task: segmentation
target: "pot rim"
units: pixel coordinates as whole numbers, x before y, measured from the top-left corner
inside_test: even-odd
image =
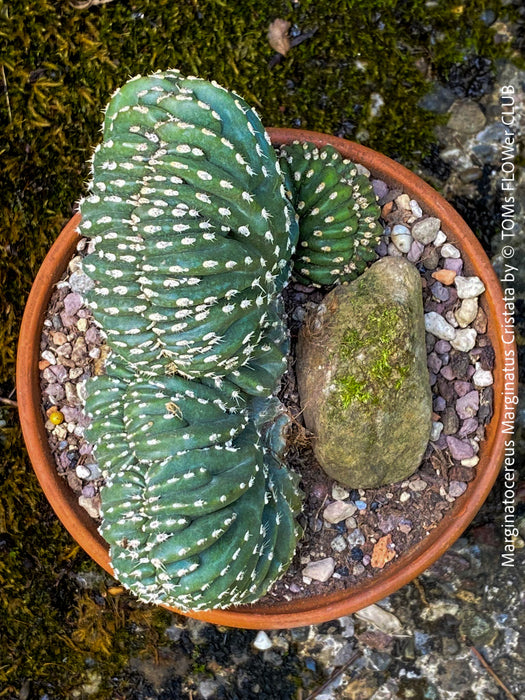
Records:
[[[487,332],[495,350],[493,415],[481,444],[475,478],[428,536],[388,565],[374,577],[350,589],[266,606],[256,604],[225,609],[190,613],[191,617],[216,624],[251,629],[282,629],[320,623],[350,614],[380,600],[410,582],[438,559],[466,529],[487,497],[498,475],[505,449],[503,388],[503,371],[505,350],[516,349],[515,344],[504,344],[502,336],[505,306],[500,282],[480,243],[461,217],[443,197],[411,171],[387,157],[365,146],[336,137],[299,129],[268,128],[273,145],[284,145],[296,140],[310,141],[319,146],[332,145],[345,157],[365,166],[375,178],[382,179],[390,185],[397,184],[421,205],[425,214],[438,217],[449,240],[461,248],[467,273],[482,278],[486,289],[481,302],[488,318]],[[44,492],[59,519],[73,537],[100,566],[113,576],[107,544],[98,532],[94,521],[79,504],[76,497],[63,478],[59,476],[49,447],[41,405],[39,378],[40,340],[44,317],[54,285],[58,282],[75,250],[79,238],[77,229],[81,216],[77,213],[70,219],[49,251],[37,275],[26,304],[20,332],[17,357],[17,396],[23,435],[33,468]],[[187,615],[169,606],[172,611]],[[517,392],[517,378],[513,388]]]

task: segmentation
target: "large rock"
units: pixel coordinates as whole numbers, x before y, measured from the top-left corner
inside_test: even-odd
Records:
[[[307,317],[300,333],[297,351],[297,372],[299,391],[306,425],[314,435],[314,450],[319,463],[330,476],[353,488],[368,488],[396,482],[408,477],[418,468],[430,436],[432,407],[430,382],[426,362],[425,333],[420,276],[415,267],[403,258],[382,258],[348,286],[338,286],[328,294],[315,312]]]

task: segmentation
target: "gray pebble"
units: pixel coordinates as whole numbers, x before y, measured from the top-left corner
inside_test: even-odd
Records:
[[[366,539],[362,531],[358,528],[352,531],[347,537],[348,542],[351,547],[356,546],[360,546],[365,544]]]
[[[432,243],[435,239],[441,225],[441,223],[439,219],[435,217],[428,217],[418,221],[413,224],[411,233],[414,239],[425,245]]]
[[[347,543],[343,535],[339,535],[331,541],[330,545],[333,550],[337,552],[341,552],[345,550],[347,547]]]
[[[451,326],[441,315],[435,312],[430,312],[425,314],[425,326],[426,330],[441,339],[452,341],[456,336],[456,329]]]

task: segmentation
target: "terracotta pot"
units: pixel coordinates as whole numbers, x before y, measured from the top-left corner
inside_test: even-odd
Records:
[[[425,213],[439,218],[448,239],[462,250],[467,275],[476,275],[482,279],[487,289],[480,302],[488,317],[488,332],[495,351],[494,394],[495,398],[494,413],[480,448],[476,477],[444,517],[425,539],[395,560],[373,578],[350,589],[270,606],[256,605],[192,614],[196,618],[218,624],[244,628],[265,629],[289,628],[327,621],[353,612],[382,599],[412,580],[439,558],[461,534],[471,521],[486,498],[497,476],[503,458],[505,437],[502,431],[504,349],[510,347],[502,343],[501,330],[504,325],[502,291],[497,277],[480,244],[462,219],[440,195],[419,178],[399,164],[363,146],[338,138],[308,131],[285,129],[269,129],[273,144],[282,144],[297,140],[309,140],[320,146],[330,144],[337,148],[344,156],[367,167],[373,176],[400,187],[419,202]],[[49,501],[59,518],[75,539],[95,561],[112,574],[107,545],[98,533],[94,522],[80,505],[65,480],[59,477],[49,448],[42,410],[38,368],[41,334],[44,317],[54,285],[60,278],[74,252],[78,237],[74,231],[80,219],[78,215],[70,220],[49,252],[37,276],[26,306],[20,334],[17,368],[17,395],[24,437],[34,470]]]

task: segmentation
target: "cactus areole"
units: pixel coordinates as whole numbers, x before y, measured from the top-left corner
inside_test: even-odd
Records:
[[[288,568],[301,533],[295,519],[301,508],[299,477],[284,466],[288,415],[275,395],[287,362],[288,334],[279,297],[291,274],[301,281],[325,286],[354,278],[371,259],[379,231],[378,208],[369,184],[335,149],[293,144],[276,153],[256,112],[239,96],[215,84],[171,70],[146,77],[137,76],[115,92],[105,112],[102,143],[95,148],[89,194],[80,202],[81,233],[92,238],[94,250],[83,262],[94,283],[86,298],[111,350],[103,374],[88,380],[86,410],[92,422],[87,432],[104,474],[101,533],[109,545],[114,574],[142,600],[174,606],[185,612],[223,608],[257,601]]]

